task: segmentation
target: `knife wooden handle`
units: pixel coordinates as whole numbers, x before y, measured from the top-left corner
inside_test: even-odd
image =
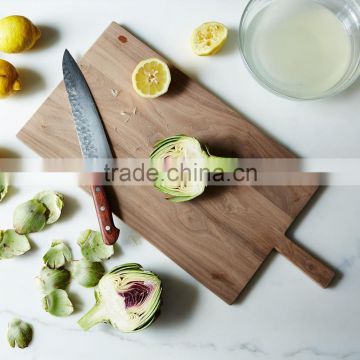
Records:
[[[285,235],[277,240],[275,247],[276,250],[287,258],[320,285],[325,288],[330,284],[333,279],[335,275],[334,271],[319,260],[313,256],[305,250],[299,245],[289,239]]]
[[[92,185],[91,188],[92,195],[94,202],[101,231],[103,238],[104,243],[107,245],[113,245],[118,239],[120,233],[119,229],[115,227],[113,220],[112,214],[107,197],[104,187],[99,185]]]

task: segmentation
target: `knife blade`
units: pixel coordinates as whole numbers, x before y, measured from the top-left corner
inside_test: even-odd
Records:
[[[85,167],[87,171],[94,171],[94,164],[100,164],[95,159],[109,160],[113,158],[111,150],[104,128],[103,123],[94,99],[84,76],[76,62],[73,58],[68,50],[65,50],[62,65],[65,85],[81,150],[85,163]],[[118,239],[120,231],[114,224],[111,210],[104,187],[100,184],[96,184],[96,179],[91,186],[91,190],[103,239],[105,244],[110,245],[114,244]],[[99,168],[95,169],[98,173]],[[101,171],[105,168],[101,167]]]

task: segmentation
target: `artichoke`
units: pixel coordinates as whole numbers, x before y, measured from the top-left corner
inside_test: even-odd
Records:
[[[7,337],[10,346],[14,348],[16,345],[20,348],[22,349],[28,347],[28,346],[32,339],[32,328],[29,324],[18,319],[15,319],[10,322],[8,326]]]
[[[141,330],[151,325],[158,315],[160,310],[162,286],[160,278],[152,272],[143,270],[141,265],[129,263],[116,267],[110,272],[103,276],[95,290],[95,294],[96,304],[78,323],[83,330],[87,330],[99,323],[109,323],[115,328],[123,332],[133,332]]]
[[[61,289],[55,289],[47,295],[42,299],[42,303],[44,310],[54,316],[61,317],[68,316],[73,313],[74,309],[66,291]]]
[[[0,259],[9,259],[13,257],[21,255],[30,250],[31,247],[28,239],[25,235],[21,235],[17,234],[14,230],[7,230],[5,231],[0,231]]]
[[[182,202],[191,200],[203,193],[207,184],[207,178],[209,173],[216,173],[233,172],[237,166],[237,159],[229,158],[223,158],[212,156],[208,153],[207,149],[203,149],[197,139],[183,135],[179,135],[167,138],[155,144],[154,149],[150,156],[152,167],[157,170],[157,177],[154,185],[158,190],[166,195],[173,202]]]
[[[44,191],[35,195],[34,199],[38,200],[45,205],[49,212],[47,217],[46,224],[50,224],[54,223],[60,218],[62,209],[64,205],[64,198],[62,194],[51,191]]]
[[[96,286],[101,278],[105,274],[105,270],[103,266],[100,262],[91,262],[84,258],[77,261],[73,261],[71,265],[70,271],[73,278],[75,278],[80,285],[89,288]]]
[[[38,200],[32,199],[18,206],[15,210],[13,216],[13,222],[15,231],[19,234],[27,234],[40,231],[45,227],[47,220],[48,214],[48,210],[46,206]]]
[[[8,189],[8,175],[9,174],[0,172],[0,202],[3,200],[7,193]]]
[[[70,282],[70,272],[65,269],[51,269],[45,266],[42,270],[40,274],[36,279],[43,293],[48,294],[55,289],[66,289]]]
[[[89,229],[82,232],[78,240],[78,245],[80,246],[82,255],[88,260],[92,262],[100,262],[109,259],[114,253],[114,249],[112,245],[108,245],[104,244],[102,236],[100,232],[94,231]]]
[[[51,246],[51,247],[44,256],[43,259],[45,265],[51,269],[58,269],[62,267],[68,262],[72,261],[72,256],[71,251],[67,245],[64,242],[60,241],[54,241]]]

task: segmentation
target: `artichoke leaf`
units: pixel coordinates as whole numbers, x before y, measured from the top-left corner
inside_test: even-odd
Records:
[[[8,191],[9,177],[7,173],[0,172],[0,202],[3,200],[6,195]]]
[[[70,248],[62,241],[57,240],[52,243],[50,248],[46,253],[43,258],[45,265],[51,269],[58,269],[64,266],[66,263],[71,262],[72,258],[72,256]]]
[[[49,212],[48,213],[46,224],[52,224],[54,223],[60,218],[61,214],[64,204],[64,197],[62,194],[54,192],[55,191],[44,191],[35,195],[34,199],[38,200],[45,205]]]
[[[0,259],[9,259],[23,254],[30,250],[31,247],[28,239],[25,235],[21,235],[17,234],[14,230],[10,229],[5,231],[0,231]]]
[[[9,343],[11,347],[13,347],[17,346],[22,349],[28,347],[32,339],[32,327],[27,323],[19,319],[13,319],[9,324],[8,326],[7,337]]]
[[[54,316],[59,317],[63,317],[71,315],[73,313],[74,309],[66,291],[61,289],[55,289],[47,295],[42,299],[42,303],[44,310]]]
[[[52,291],[56,289],[60,289],[65,290],[68,286],[70,282],[70,272],[65,269],[51,269],[46,266],[41,270],[40,275],[36,279],[41,289],[44,294],[48,294],[52,292]]]
[[[92,262],[100,262],[109,259],[114,253],[114,248],[112,245],[108,245],[104,244],[102,236],[100,232],[94,231],[89,229],[82,232],[78,240],[78,245],[80,246],[83,257]]]
[[[101,278],[105,274],[105,270],[103,266],[100,262],[92,262],[84,258],[83,259],[75,261],[71,263],[70,271],[73,278],[75,278],[80,285],[89,288],[96,286]]]
[[[33,199],[19,205],[15,210],[13,216],[13,222],[15,231],[19,234],[24,235],[34,232],[40,231],[45,227],[47,219],[48,210],[45,205],[38,200]]]

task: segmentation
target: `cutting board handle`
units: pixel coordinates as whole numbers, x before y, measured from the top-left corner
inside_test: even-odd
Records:
[[[334,271],[312,255],[306,251],[300,246],[285,236],[278,238],[275,248],[277,251],[283,255],[310,277],[316,282],[324,288],[328,287],[335,275]]]

